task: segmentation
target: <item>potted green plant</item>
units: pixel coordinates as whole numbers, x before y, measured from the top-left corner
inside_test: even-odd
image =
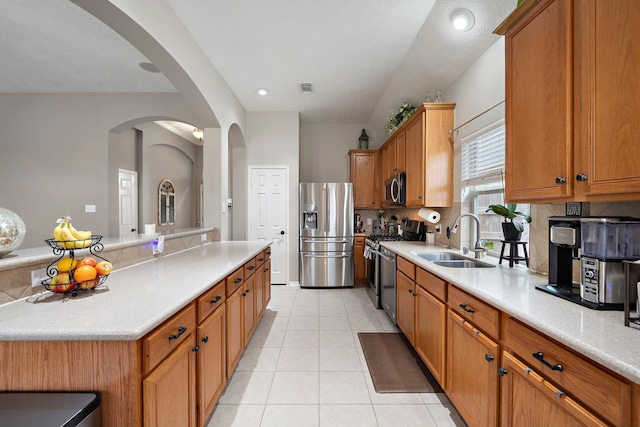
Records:
[[[489,205],[487,212],[491,211],[505,218],[502,224],[503,232],[505,241],[519,241],[522,233],[524,230],[524,222],[531,223],[532,219],[530,215],[517,211],[517,204],[507,204],[506,206],[499,204]]]

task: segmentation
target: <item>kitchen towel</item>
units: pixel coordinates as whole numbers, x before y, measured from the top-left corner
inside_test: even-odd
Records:
[[[427,208],[421,208],[418,213],[419,216],[429,222],[429,223],[436,224],[440,221],[441,217],[440,213],[434,210]]]

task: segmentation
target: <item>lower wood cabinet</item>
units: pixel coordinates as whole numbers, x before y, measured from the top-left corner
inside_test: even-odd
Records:
[[[354,279],[358,284],[366,279],[365,264],[364,252],[365,244],[365,237],[361,236],[356,236],[354,239]]]
[[[397,270],[396,277],[396,301],[397,305],[396,316],[396,322],[398,326],[403,332],[411,344],[414,345],[415,317],[415,282],[403,273]]]
[[[192,332],[184,341],[143,380],[144,427],[197,427],[196,406],[196,363],[195,336]]]
[[[469,426],[477,426],[492,427],[497,425],[498,405],[498,394],[499,378],[498,373],[500,352],[498,344],[485,335],[472,324],[449,309],[448,314],[447,341],[446,391],[450,399]]]
[[[434,377],[440,384],[444,384],[445,370],[446,315],[447,311],[446,305],[424,289],[417,283],[415,289],[415,340],[414,345],[416,351],[428,368]]]
[[[263,286],[263,290],[262,297],[263,295],[262,309],[263,313],[271,299],[271,261],[268,257],[262,267],[263,275],[263,280],[262,284]]]
[[[557,427],[570,426],[603,427],[608,425],[600,420],[577,402],[547,381],[540,375],[508,352],[504,352],[502,360],[501,381],[502,402],[501,427],[528,427],[551,426]]]
[[[198,426],[204,426],[225,386],[227,378],[226,371],[225,305],[219,307],[197,327],[197,345],[199,349],[197,356]]]
[[[249,278],[246,279],[243,285],[242,299],[243,336],[243,349],[249,341],[256,327],[256,290],[255,292],[256,284],[256,275],[252,274]]]
[[[225,303],[226,309],[226,365],[227,379],[229,379],[241,356],[244,347],[243,342],[244,329],[243,328],[243,290],[241,286],[227,298]]]

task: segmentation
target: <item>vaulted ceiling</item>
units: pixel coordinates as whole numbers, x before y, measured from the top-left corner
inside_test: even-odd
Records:
[[[499,39],[491,31],[515,8],[516,0],[235,0],[166,0],[247,111],[299,111],[302,123],[386,123],[391,112],[397,110],[403,100],[415,103],[423,102],[426,90],[445,89],[489,47]],[[139,65],[149,61],[138,50],[104,24],[68,0],[27,1],[21,0],[0,0],[3,12],[0,16],[0,93],[149,92],[176,92],[175,88],[162,74],[146,71]],[[460,32],[453,29],[450,22],[451,11],[463,6],[475,14],[475,25],[470,31]],[[300,92],[299,83],[313,83],[313,92],[307,95]],[[270,92],[268,96],[259,96],[256,88],[267,88]]]

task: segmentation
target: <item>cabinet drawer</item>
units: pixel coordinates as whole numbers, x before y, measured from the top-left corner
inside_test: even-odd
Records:
[[[223,279],[197,299],[197,323],[199,324],[211,314],[217,308],[225,302],[225,282]]]
[[[448,293],[449,306],[459,315],[473,323],[476,327],[495,339],[497,339],[499,332],[499,320],[500,316],[499,311],[476,298],[464,292],[453,286],[449,286]]]
[[[256,263],[256,267],[258,267],[262,265],[266,260],[267,259],[266,250],[264,250],[259,254],[257,255],[255,259]]]
[[[226,297],[228,297],[237,289],[241,286],[244,280],[244,268],[240,267],[226,278]]]
[[[253,274],[255,272],[256,268],[256,257],[254,257],[254,258],[244,264],[243,268],[244,272],[244,276],[245,280],[249,278],[249,276]]]
[[[505,343],[507,347],[532,368],[555,384],[562,391],[589,407],[613,425],[629,425],[630,407],[630,386],[589,361],[579,356],[544,336],[512,319],[508,318],[505,323]]]
[[[397,259],[397,270],[401,271],[403,273],[412,280],[415,280],[416,274],[416,268],[414,264],[407,260],[403,258],[398,256]]]
[[[166,321],[143,339],[143,346],[144,356],[143,367],[146,374],[150,371],[161,361],[195,331],[196,325],[196,312],[195,305],[192,303],[175,315]]]
[[[439,299],[444,302],[446,301],[446,283],[445,281],[421,268],[416,268],[416,283],[424,289],[432,294]]]

